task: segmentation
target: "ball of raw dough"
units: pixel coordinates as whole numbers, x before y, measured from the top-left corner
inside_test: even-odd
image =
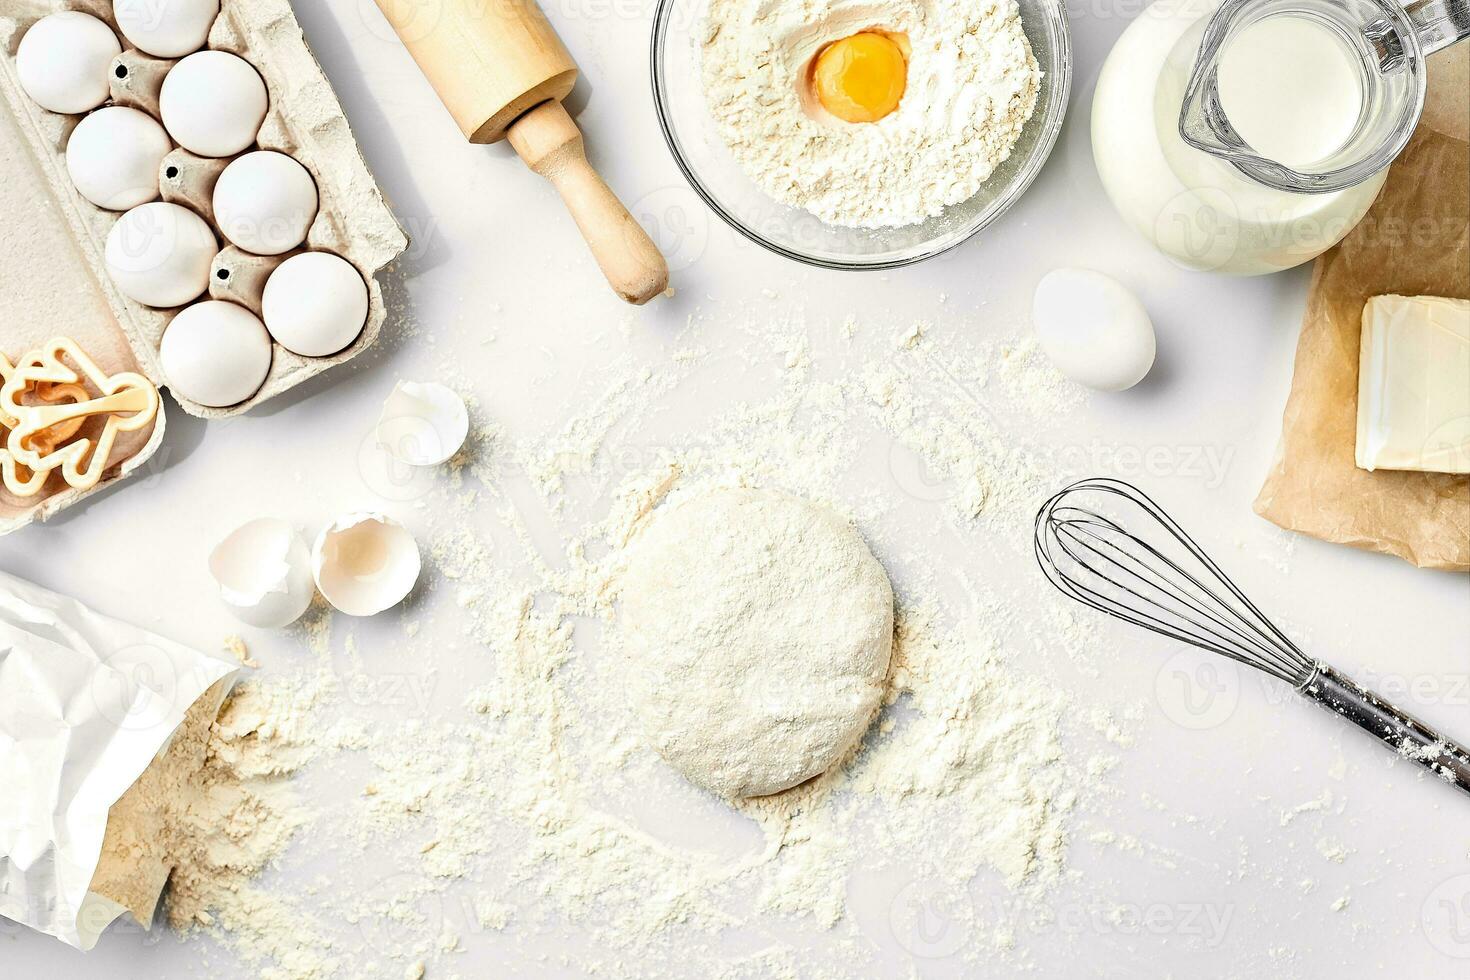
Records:
[[[702,493],[656,514],[633,545],[621,584],[619,634],[627,660],[630,701],[655,749],[688,779],[726,798],[761,796],[796,786],[838,764],[861,737],[880,705],[891,655],[894,596],[886,574],[853,526],[832,511],[784,493],[736,489]]]
[[[223,51],[207,50],[192,54],[177,63],[165,76],[160,95],[160,114],[167,131],[179,145],[198,155],[216,158],[234,156],[254,143],[268,108],[268,93],[264,82],[254,67],[235,55]]]
[[[114,12],[120,30],[130,42],[145,53],[162,58],[178,58],[196,51],[204,46],[209,31],[220,10],[219,0],[116,0]]]
[[[246,251],[261,255],[279,255],[301,245],[305,240],[318,209],[318,196],[315,183],[310,174],[299,162],[282,153],[262,150],[246,154],[230,163],[219,176],[213,192],[213,209],[216,222],[222,233],[231,243]]]
[[[268,374],[272,359],[271,341],[261,321],[245,308],[225,301],[209,300],[192,305],[179,313],[167,327],[160,345],[160,361],[168,384],[177,395],[211,407],[226,407],[244,401],[258,390]]]
[[[150,307],[167,308],[181,305],[195,299],[207,288],[211,264],[218,251],[218,244],[210,227],[199,215],[182,206],[165,202],[152,202],[131,209],[116,222],[108,235],[104,258],[111,277],[125,296]]]
[[[129,107],[109,106],[88,114],[73,131],[66,147],[66,162],[71,179],[80,194],[97,206],[111,210],[126,210],[152,200],[159,195],[159,170],[163,159],[173,147],[161,124],[145,113]]]
[[[110,96],[108,70],[113,59],[121,53],[121,46],[110,28],[99,19],[78,11],[60,11],[39,19],[22,37],[16,55],[16,71],[21,86],[30,98],[43,108],[56,113],[82,113],[101,105]]]
[[[286,349],[305,356],[328,356],[342,350],[354,341],[362,331],[368,311],[368,290],[360,274],[349,262],[332,253],[308,252],[288,258],[270,275],[263,292],[262,317],[272,337]]]

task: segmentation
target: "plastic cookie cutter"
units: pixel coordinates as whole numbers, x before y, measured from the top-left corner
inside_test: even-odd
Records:
[[[18,426],[20,422],[0,409],[0,483],[12,493],[21,496],[31,496],[38,492],[46,479],[46,474],[38,475],[16,462],[6,448],[10,432]],[[14,369],[4,354],[0,352],[0,386],[9,381]]]
[[[50,474],[35,472],[15,460],[6,447],[9,433],[19,425],[19,421],[0,410],[0,483],[18,496],[31,496],[38,493]],[[61,385],[48,382],[37,386],[36,397],[46,402],[56,403],[69,399],[73,401],[83,400],[88,397],[85,388],[79,385]],[[80,418],[50,428],[32,438],[32,444],[38,447],[48,447],[44,451],[48,452],[75,434],[84,422]],[[11,378],[14,368],[4,355],[0,353],[0,387]]]
[[[140,375],[128,372],[107,376],[70,338],[60,337],[26,356],[10,369],[0,392],[0,423],[11,422],[4,446],[10,461],[2,473],[7,489],[20,496],[35,496],[51,472],[59,471],[67,484],[74,489],[89,489],[97,484],[106,468],[118,434],[138,430],[150,424],[157,415],[160,399],[156,388]],[[104,417],[102,429],[96,438],[73,438],[91,417]],[[89,384],[98,394],[94,398],[84,385]]]

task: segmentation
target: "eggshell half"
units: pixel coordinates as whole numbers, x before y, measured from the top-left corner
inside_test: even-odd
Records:
[[[419,549],[411,534],[399,523],[381,514],[355,513],[339,517],[318,536],[312,552],[313,572],[318,589],[333,607],[349,616],[374,616],[400,602],[413,590],[421,570]]]
[[[462,447],[468,435],[469,421],[465,402],[453,390],[439,383],[400,381],[385,401],[376,431],[377,444],[399,461],[416,466],[436,466],[452,458]]]
[[[309,548],[300,534],[287,522],[271,518],[261,518],[243,525],[220,542],[209,556],[209,568],[219,587],[222,601],[236,618],[249,625],[269,629],[282,628],[298,620],[307,610],[315,593]]]

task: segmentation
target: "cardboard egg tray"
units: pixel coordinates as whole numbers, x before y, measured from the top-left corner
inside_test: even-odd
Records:
[[[64,160],[67,140],[82,116],[56,115],[35,105],[18,85],[14,59],[21,36],[37,19],[64,8],[94,15],[113,27],[124,50],[111,77],[111,102],[136,107],[156,117],[158,92],[172,60],[155,59],[133,48],[116,28],[110,0],[0,0],[0,287],[0,350],[13,360],[54,336],[71,336],[107,372],[135,371],[167,388],[157,352],[165,329],[178,310],[155,310],[130,301],[113,286],[103,259],[106,237],[120,213],[97,208],[74,191]],[[287,153],[308,169],[317,184],[320,206],[304,247],[274,258],[247,255],[222,239],[205,298],[232,300],[258,313],[264,281],[279,262],[303,250],[331,251],[352,262],[369,286],[369,313],[362,334],[346,349],[330,357],[306,358],[274,345],[272,367],[262,387],[249,400],[227,408],[210,408],[173,395],[186,412],[206,419],[238,415],[351,358],[374,343],[387,316],[376,274],[406,250],[408,241],[367,168],[338,101],[303,36],[288,0],[222,0],[221,9],[205,47],[238,54],[258,70],[266,84],[271,105],[254,147]],[[0,535],[55,514],[101,488],[136,473],[158,449],[164,433],[163,410],[152,428],[120,439],[102,481],[92,490],[76,491],[55,479],[38,498],[18,499],[0,489]],[[177,149],[163,162],[162,199],[191,207],[210,221],[213,183],[228,160],[206,160]]]

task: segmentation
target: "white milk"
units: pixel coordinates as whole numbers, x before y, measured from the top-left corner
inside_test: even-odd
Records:
[[[1186,145],[1177,132],[1184,92],[1197,53],[1200,22],[1211,15],[1220,0],[1157,0],[1128,27],[1105,62],[1094,96],[1092,126],[1094,157],[1103,184],[1116,209],[1160,250],[1191,268],[1247,275],[1275,272],[1306,262],[1332,246],[1357,224],[1378,194],[1387,173],[1332,195],[1283,192],[1254,182],[1228,163]],[[1356,126],[1361,108],[1361,81],[1351,53],[1327,28],[1298,16],[1280,15],[1250,25],[1224,49],[1219,66],[1220,101],[1234,128],[1258,153],[1291,166],[1303,166],[1324,158],[1342,145]]]
[[[1298,169],[1319,162],[1343,146],[1351,136],[1362,111],[1362,78],[1353,55],[1331,29],[1301,16],[1281,15],[1250,24],[1222,52],[1218,67],[1218,85],[1221,104],[1235,131],[1260,155]]]

